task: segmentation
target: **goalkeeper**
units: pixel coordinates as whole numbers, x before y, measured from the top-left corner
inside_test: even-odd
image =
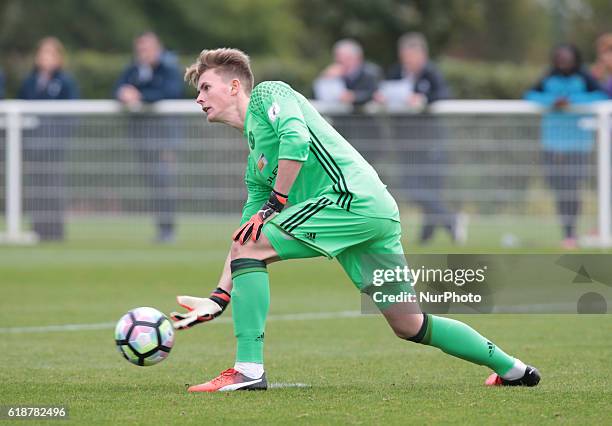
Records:
[[[304,97],[282,82],[264,81],[255,87],[248,56],[237,49],[202,50],[196,62],[186,70],[185,77],[198,91],[197,101],[210,122],[224,123],[244,133],[249,149],[245,178],[248,196],[242,212],[241,226],[232,235],[233,241],[218,286],[208,298],[178,296],[177,301],[188,312],[172,314],[176,328],[183,329],[211,320],[221,314],[232,300],[232,314],[237,345],[235,365],[210,381],[188,388],[191,392],[267,389],[263,355],[265,325],[270,299],[267,264],[281,260],[324,256],[337,259],[358,290],[371,295],[374,288],[362,276],[362,256],[388,254],[396,256],[380,256],[380,268],[391,269],[397,265],[385,264],[385,259],[403,259],[399,213],[396,203],[374,170],[349,143],[326,122]],[[422,313],[416,303],[376,303],[397,336],[406,340],[436,347],[453,356],[488,367],[495,372],[485,382],[491,385],[536,385],[540,378],[537,370],[508,355],[466,324],[447,318]],[[406,282],[385,286],[393,292],[412,291]]]

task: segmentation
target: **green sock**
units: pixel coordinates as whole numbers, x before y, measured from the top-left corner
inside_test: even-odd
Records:
[[[236,362],[242,362],[263,363],[263,352],[265,323],[269,308],[270,301],[269,280],[265,262],[255,259],[236,259],[231,262],[233,288],[231,293],[232,299],[232,314],[237,345]]]
[[[499,375],[504,375],[513,367],[515,359],[507,354],[493,343],[481,335],[468,325],[456,320],[432,315],[424,314],[424,320],[421,329],[417,335],[409,340],[438,348],[446,353],[470,362],[489,367]]]

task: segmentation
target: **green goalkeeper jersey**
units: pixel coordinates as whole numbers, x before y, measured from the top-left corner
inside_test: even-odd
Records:
[[[244,134],[248,141],[249,153],[245,176],[248,198],[243,210],[243,222],[256,213],[269,196],[274,185],[280,159],[293,160],[304,163],[289,193],[289,204],[296,204],[315,197],[324,197],[349,212],[369,217],[392,219],[399,222],[399,213],[397,205],[374,169],[315,109],[308,100],[285,83],[278,81],[267,81],[259,84],[253,89],[245,119]]]

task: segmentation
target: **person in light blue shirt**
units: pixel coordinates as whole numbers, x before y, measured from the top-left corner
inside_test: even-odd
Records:
[[[530,90],[525,93],[524,98],[548,107],[550,111],[543,116],[541,125],[542,157],[546,178],[555,195],[558,213],[563,229],[563,248],[573,248],[577,247],[576,224],[580,209],[579,186],[581,181],[587,177],[587,165],[595,142],[594,131],[588,124],[589,115],[568,112],[567,108],[572,105],[585,104],[607,99],[607,97],[591,74],[582,65],[581,54],[577,48],[570,44],[561,44],[553,50],[551,68]]]

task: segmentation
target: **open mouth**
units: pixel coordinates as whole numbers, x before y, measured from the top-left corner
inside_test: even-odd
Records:
[[[202,109],[207,115],[211,109],[211,107],[203,107]]]

